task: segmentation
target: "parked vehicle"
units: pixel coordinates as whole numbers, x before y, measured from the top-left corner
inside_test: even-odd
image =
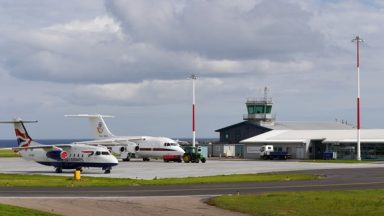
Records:
[[[261,149],[260,158],[265,160],[269,159],[270,160],[276,159],[285,160],[291,158],[291,155],[287,153],[289,152],[278,151],[274,151],[274,149],[273,145],[262,145],[260,151]]]
[[[189,147],[185,147],[184,150],[185,152],[183,156],[183,161],[186,163],[190,163],[188,162],[195,163],[199,163],[200,160],[203,164],[204,163],[206,162],[206,158],[202,156],[201,151],[201,149],[197,147],[187,146]]]

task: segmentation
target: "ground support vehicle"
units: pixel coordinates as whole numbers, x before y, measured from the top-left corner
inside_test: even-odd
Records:
[[[201,161],[203,163],[207,162],[206,161],[206,158],[202,156],[201,152],[200,154],[201,149],[197,147],[196,147],[189,146],[184,148],[185,154],[184,152],[183,158],[182,156],[184,162],[187,163],[191,162],[192,163],[199,163]]]
[[[291,158],[291,156],[288,152],[280,151],[274,151],[274,147],[271,145],[265,145],[261,147],[260,152],[261,150],[260,157],[262,159],[267,160],[267,159],[271,160],[276,159],[285,160]]]

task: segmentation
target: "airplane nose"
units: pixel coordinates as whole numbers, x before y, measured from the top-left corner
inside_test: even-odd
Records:
[[[177,152],[181,154],[179,155],[182,155],[186,152],[180,147],[178,147]]]
[[[116,157],[112,156],[111,156],[109,160],[109,163],[114,164],[113,166],[118,165],[118,161]]]

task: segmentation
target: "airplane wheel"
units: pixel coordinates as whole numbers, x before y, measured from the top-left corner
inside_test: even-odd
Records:
[[[104,174],[110,174],[111,173],[111,169],[106,169],[104,172]]]
[[[58,173],[62,173],[62,168],[58,167],[57,166],[55,172]]]
[[[185,163],[189,163],[190,161],[190,156],[189,155],[185,155],[183,156],[183,160]]]

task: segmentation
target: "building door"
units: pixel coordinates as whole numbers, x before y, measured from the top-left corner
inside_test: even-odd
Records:
[[[299,159],[304,159],[304,154],[305,152],[304,147],[296,147],[296,158]]]
[[[323,159],[323,154],[326,150],[326,145],[322,143],[322,140],[312,140],[310,146],[311,146],[310,149],[311,156],[310,154],[310,159]]]

